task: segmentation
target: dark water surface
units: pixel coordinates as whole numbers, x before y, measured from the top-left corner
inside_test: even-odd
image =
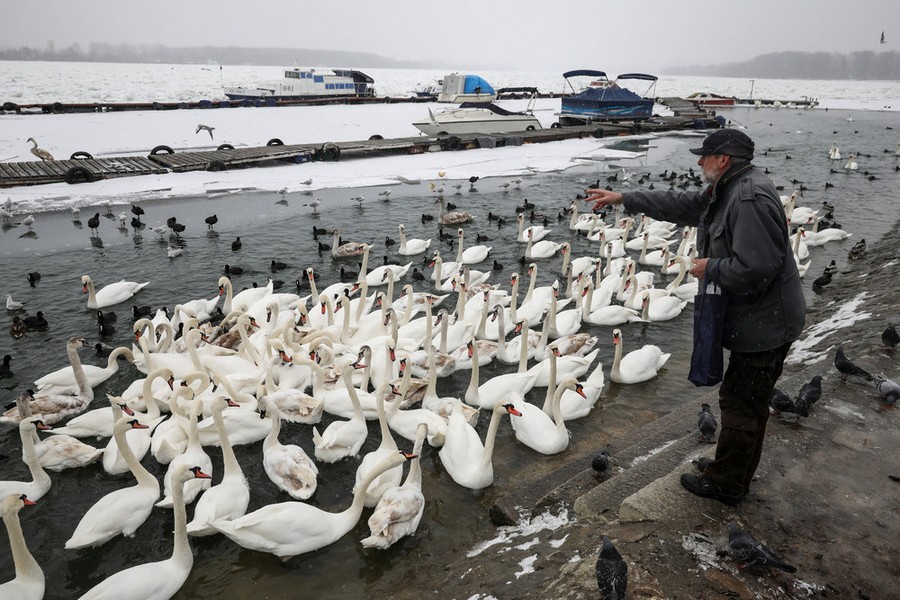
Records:
[[[370,267],[378,266],[386,253],[391,262],[409,262],[384,244],[386,235],[397,239],[397,223],[406,223],[408,237],[431,238],[449,260],[456,251],[439,242],[436,222],[422,223],[421,214],[437,214],[436,196],[425,183],[394,185],[390,203],[377,199],[382,188],[321,191],[320,216],[302,205],[314,197],[298,194],[285,197],[263,193],[142,202],[145,222],[155,227],[173,215],[188,227],[179,240],[145,230],[140,237],[116,228],[113,219],[102,218],[98,239],[91,239],[86,218],[106,208],[82,208],[83,228],[75,227],[68,212],[39,213],[34,238],[19,227],[0,232],[0,265],[6,292],[27,303],[28,314],[43,310],[51,328],[14,341],[7,332],[13,313],[5,314],[0,354],[12,354],[14,378],[0,381],[0,398],[5,404],[37,378],[66,364],[65,340],[75,334],[98,340],[94,315],[81,293],[80,275],[89,273],[99,286],[122,279],[151,283],[131,301],[109,308],[118,314],[115,334],[102,340],[112,346],[131,345],[131,304],[171,307],[195,298],[213,298],[224,264],[241,265],[249,273],[233,278],[236,291],[255,282],[264,285],[273,258],[288,263],[290,268],[273,275],[290,291],[307,266],[315,267],[321,287],[338,280],[340,266],[357,270],[353,260],[333,261],[329,253],[318,254],[311,227],[340,227],[346,240],[375,242]],[[363,549],[357,542],[368,534],[368,509],[352,532],[330,547],[283,562],[272,556],[243,549],[222,536],[191,540],[195,555],[193,571],[178,598],[258,597],[263,598],[356,598],[398,564],[426,555],[454,557],[495,533],[485,513],[495,498],[607,443],[610,430],[671,411],[697,394],[686,378],[691,319],[689,310],[671,322],[623,325],[625,352],[654,343],[673,356],[657,379],[631,387],[609,383],[590,416],[566,424],[572,435],[568,451],[546,458],[517,443],[506,419],[501,425],[494,457],[495,485],[478,495],[456,485],[442,470],[436,453],[426,445],[422,460],[426,510],[417,534],[384,551]],[[813,262],[804,284],[807,289],[832,258],[845,268],[848,248],[861,237],[872,243],[897,221],[896,126],[894,113],[855,113],[853,123],[837,112],[739,109],[726,114],[747,126],[757,145],[757,166],[768,168],[786,195],[802,182],[808,189],[800,205],[819,208],[824,199],[836,205],[835,216],[853,236],[845,241],[810,250]],[[21,512],[27,543],[47,576],[47,598],[74,598],[109,575],[133,565],[165,558],[171,553],[171,511],[156,508],[133,540],[119,537],[93,550],[66,551],[62,548],[81,516],[102,495],[133,482],[131,476],[111,477],[98,465],[51,474],[52,488],[37,505]],[[475,192],[454,196],[448,182],[446,198],[478,217],[466,230],[466,245],[474,245],[477,232],[490,237],[491,258],[477,267],[489,271],[492,258],[505,265],[490,280],[507,288],[525,245],[515,243],[515,209],[526,198],[550,218],[554,241],[572,240],[574,257],[597,254],[597,245],[570,235],[565,221],[557,223],[557,215],[587,183],[605,179],[620,166],[653,175],[648,182],[662,189],[658,174],[666,169],[681,172],[696,163],[680,138],[653,139],[646,158],[609,165],[602,162],[526,179],[521,189],[501,190],[502,179],[478,181]],[[319,487],[310,503],[329,511],[347,508],[358,458],[320,466]],[[260,467],[260,443],[235,449],[251,487],[250,509],[290,499],[270,482]],[[0,479],[27,480],[17,430],[0,430]],[[93,408],[106,405],[105,392],[119,393],[140,373],[125,364],[118,375],[96,388]],[[310,426],[285,424],[280,439],[313,452]],[[588,326],[599,338],[600,358],[607,376],[613,356],[611,327]],[[438,395],[462,396],[469,381],[469,370],[438,381]],[[547,285],[560,275],[561,257],[539,261],[539,285]],[[14,571],[7,543],[0,543],[0,581],[11,580]],[[845,173],[842,167],[849,152],[862,153],[857,173]],[[361,452],[373,450],[381,443],[376,423],[370,423],[370,435]],[[830,162],[826,154],[833,138],[837,140],[845,160]],[[214,484],[221,478],[221,452],[208,447],[214,466]],[[493,365],[483,369],[482,380],[513,368]],[[184,248],[184,255],[168,260],[165,246],[177,244]],[[215,213],[220,218],[215,232],[208,232],[203,218]],[[30,289],[24,274],[39,270],[43,279]],[[165,471],[149,456],[142,462],[161,478]],[[81,354],[85,363],[107,364],[85,348]],[[487,218],[488,211],[503,216],[508,223],[500,228]],[[361,208],[349,199],[360,192],[368,197]],[[544,387],[528,395],[538,405],[543,401]],[[244,248],[233,253],[230,242],[240,235]],[[483,435],[489,419],[481,418],[478,429]],[[417,290],[427,290],[423,282],[412,282]],[[421,271],[421,258],[411,257]]]

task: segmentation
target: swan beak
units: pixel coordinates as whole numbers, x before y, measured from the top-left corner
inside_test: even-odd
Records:
[[[130,416],[134,416],[134,411],[128,406],[124,404],[119,404],[120,409],[127,415]]]
[[[516,416],[522,416],[522,413],[515,408],[511,403],[510,403],[503,405],[503,406],[508,414]]]
[[[586,398],[586,395],[583,389],[583,385],[581,384],[577,384],[575,389],[576,393],[577,393],[584,398]]]
[[[200,479],[212,479],[211,475],[204,473],[199,466],[195,466],[190,469],[193,473],[195,478]]]
[[[229,407],[235,408],[239,408],[241,406],[240,405],[229,398],[225,398],[226,405]]]
[[[83,285],[83,293],[88,293],[88,289],[87,285]]]
[[[523,327],[523,323],[521,321],[517,323],[513,332],[517,334],[521,332]]]
[[[174,384],[175,380],[174,376],[170,376],[167,381],[168,387],[169,385],[170,390],[174,390]]]
[[[36,428],[36,429],[44,431],[54,429],[49,425],[45,424],[42,420],[36,420],[33,422]]]
[[[23,494],[19,497],[22,501],[24,506],[32,506],[36,505],[36,502],[29,500],[25,494]]]
[[[218,295],[224,295],[225,291],[224,286],[220,285],[218,288]]]
[[[407,460],[411,460],[418,457],[418,455],[416,454],[404,452],[400,452]]]
[[[136,419],[133,420],[128,423],[131,425],[132,429],[149,429],[149,427]]]

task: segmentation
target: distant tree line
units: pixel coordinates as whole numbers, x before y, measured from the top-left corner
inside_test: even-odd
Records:
[[[98,43],[91,43],[85,47],[77,43],[59,49],[51,42],[43,49],[25,47],[0,49],[0,60],[83,62],[196,64],[315,66],[393,68],[426,68],[444,66],[411,61],[397,60],[367,53],[356,52],[287,48],[250,48],[205,46],[201,47],[175,48],[158,45],[142,45]]]
[[[847,54],[820,52],[780,52],[765,54],[743,62],[704,66],[675,67],[666,70],[667,74],[680,75],[698,75],[732,77],[792,79],[900,80],[900,54],[896,52],[885,52],[859,51]]]

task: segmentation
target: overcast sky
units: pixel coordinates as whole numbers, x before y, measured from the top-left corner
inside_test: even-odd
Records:
[[[897,50],[900,37],[900,0],[754,0],[750,1],[648,0],[461,0],[438,2],[423,0],[272,0],[252,3],[245,0],[132,2],[119,0],[43,0],[39,2],[19,2],[0,19],[0,47],[45,47],[50,40],[59,48],[78,42],[85,49],[90,42],[200,46],[286,47],[362,51],[399,59],[420,60],[435,59],[460,70],[471,66],[528,71],[550,71],[586,68],[620,71],[657,71],[669,66],[702,65],[746,60],[763,53],[788,50],[841,52]],[[888,43],[878,43],[883,29]]]

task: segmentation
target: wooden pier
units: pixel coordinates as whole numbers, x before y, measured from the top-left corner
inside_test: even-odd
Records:
[[[267,166],[288,163],[296,164],[312,161],[335,161],[347,158],[363,158],[373,156],[419,154],[430,152],[502,147],[589,137],[598,138],[677,130],[719,128],[722,122],[706,116],[654,117],[656,118],[634,122],[598,123],[574,127],[555,127],[547,129],[500,134],[479,134],[409,137],[385,139],[376,135],[366,140],[287,145],[277,139],[272,139],[265,146],[237,148],[224,144],[216,150],[179,152],[167,146],[156,146],[147,157],[133,156],[94,158],[87,153],[77,152],[68,160],[0,163],[0,188],[63,182],[75,184],[119,177],[197,171],[221,171],[252,166]]]

